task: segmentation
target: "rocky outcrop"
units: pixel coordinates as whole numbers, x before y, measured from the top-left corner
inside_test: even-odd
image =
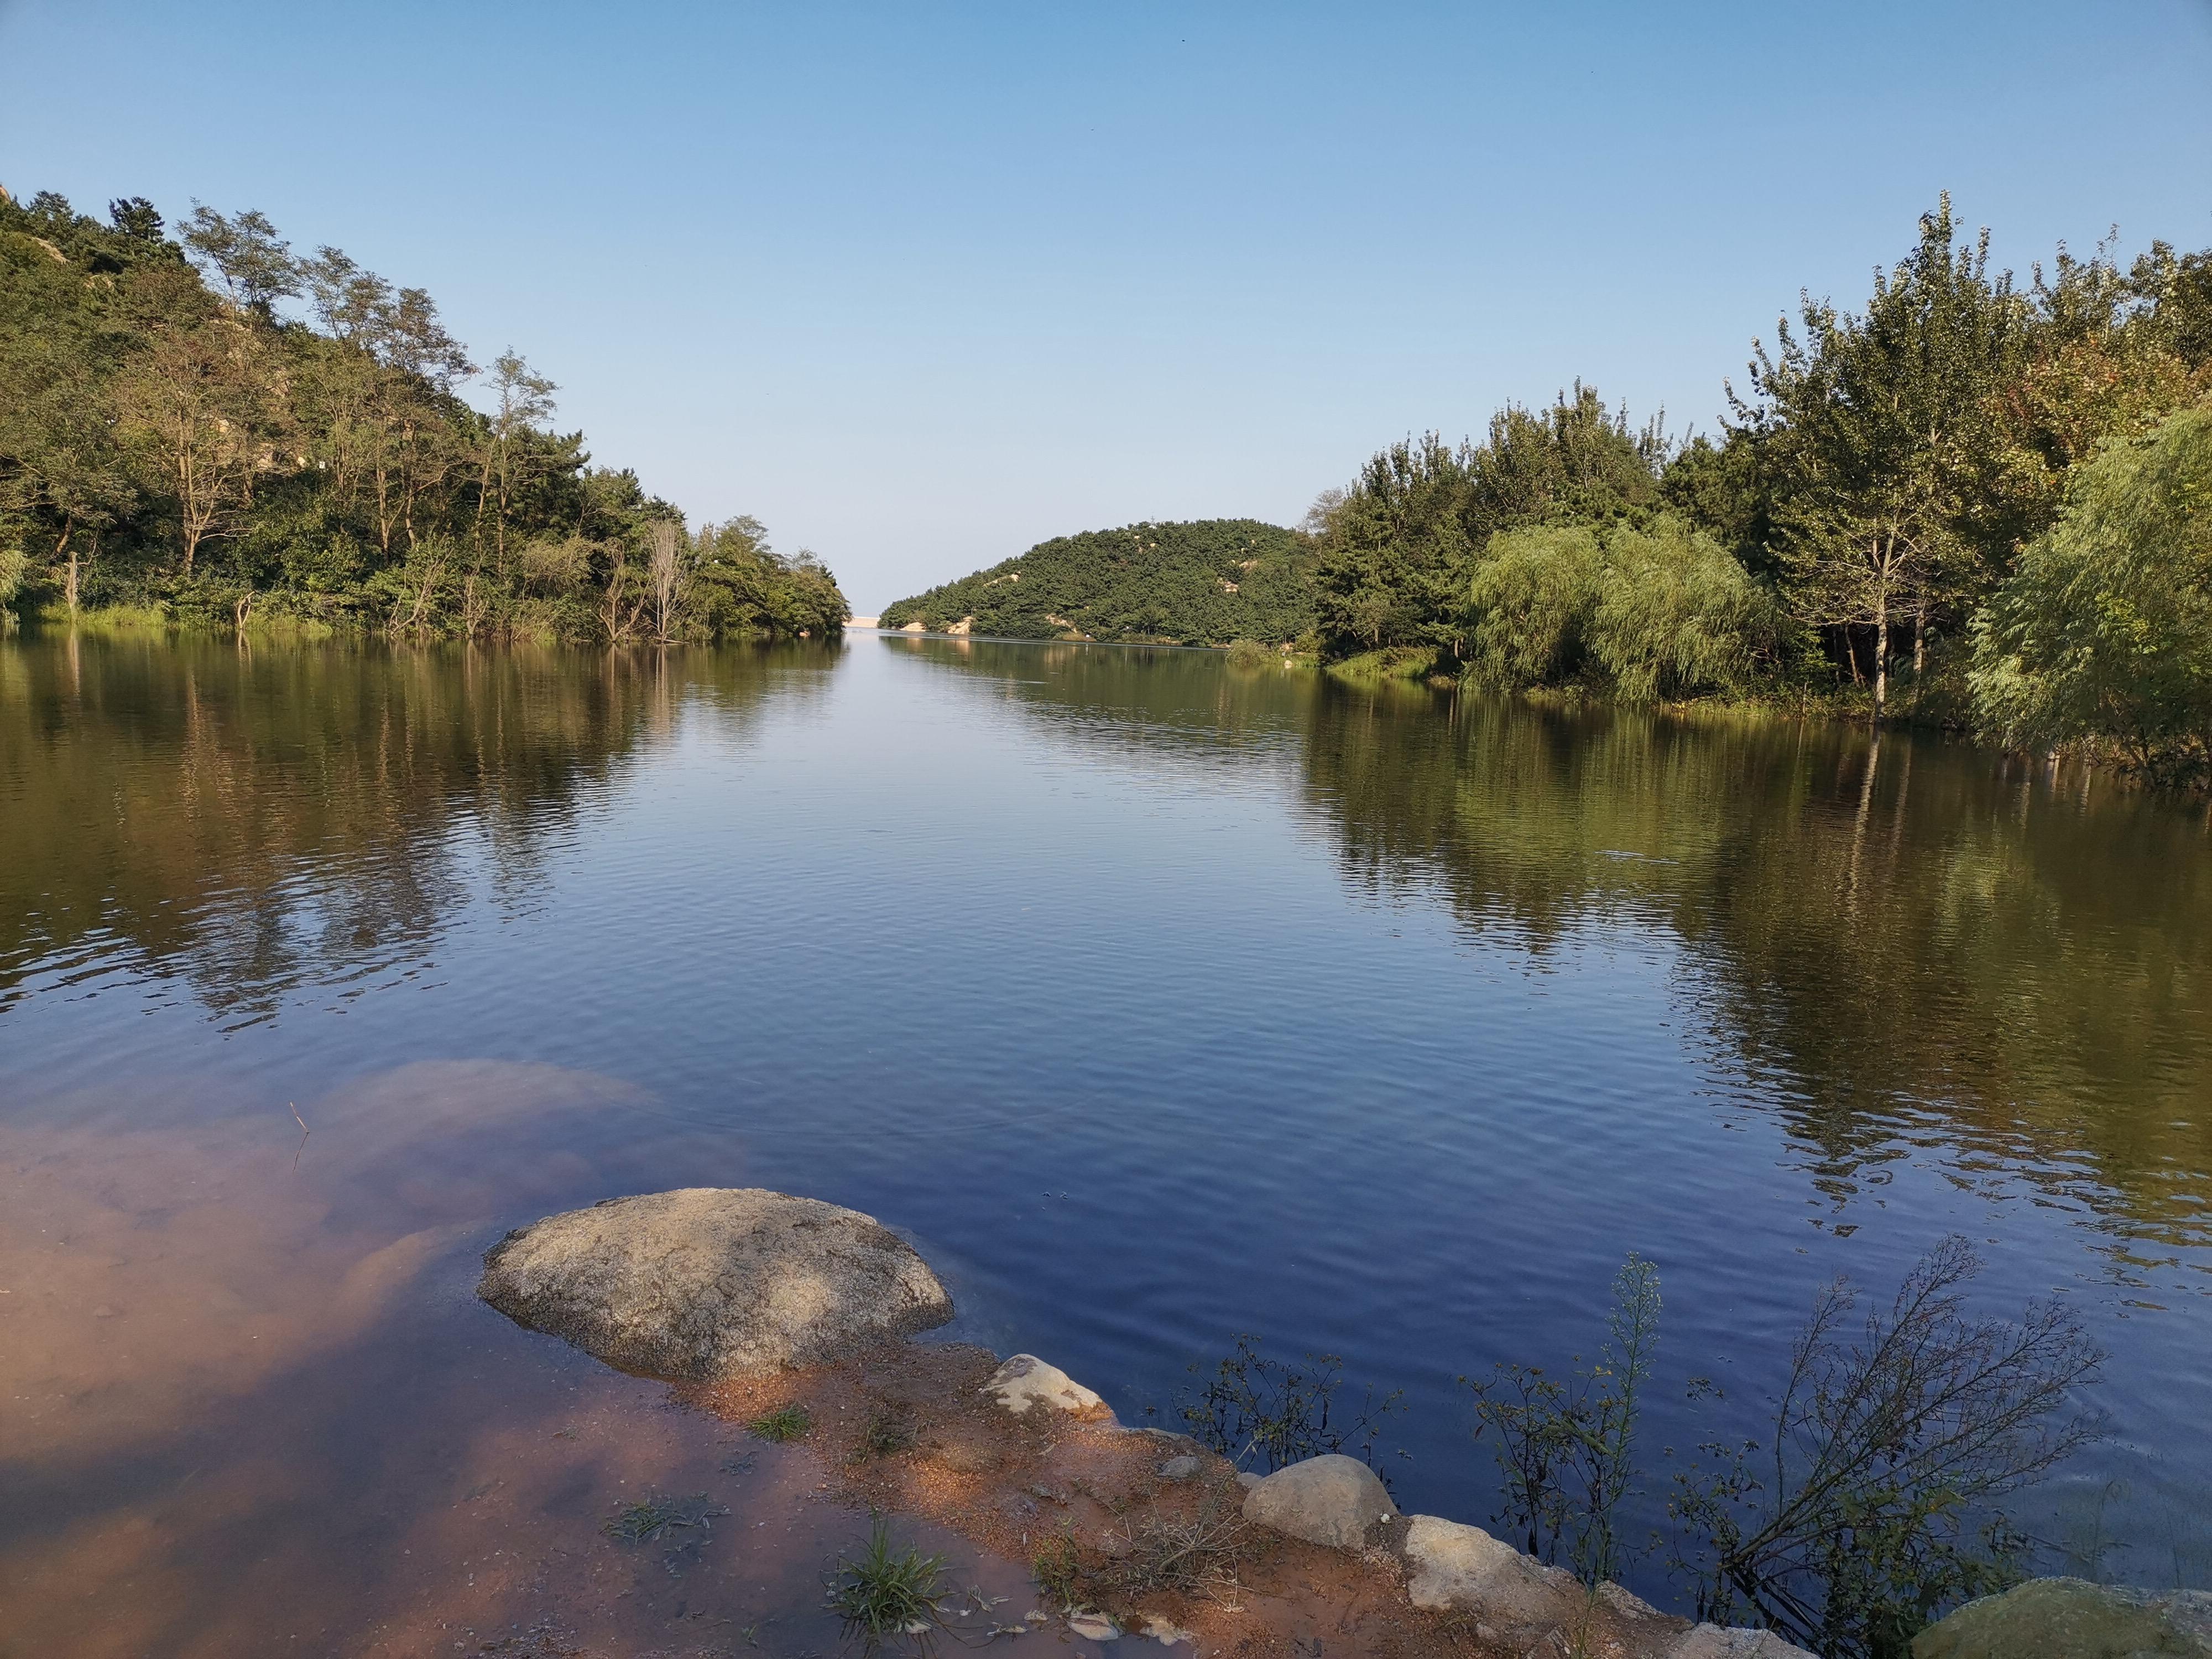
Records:
[[[1249,1489],[1242,1510],[1248,1521],[1304,1540],[1332,1547],[1352,1549],[1364,1546],[1375,1524],[1396,1514],[1385,1488],[1372,1469],[1354,1457],[1332,1454],[1307,1459],[1274,1472]]]
[[[952,1317],[952,1301],[919,1255],[869,1216],[820,1201],[761,1189],[701,1188],[610,1200],[512,1231],[487,1254],[478,1295],[521,1324],[561,1336],[619,1369],[673,1381],[708,1382],[760,1370],[823,1363],[866,1342],[933,1328]]]
[[[2075,1577],[2031,1580],[2007,1592],[1967,1603],[1920,1633],[1911,1644],[1914,1659],[2212,1659],[2212,1592],[2184,1590],[2158,1592],[2097,1584]]]
[[[1015,1354],[1004,1362],[982,1389],[1012,1413],[1023,1416],[1036,1405],[1066,1413],[1087,1421],[1111,1417],[1111,1411],[1095,1392],[1072,1380],[1066,1373],[1030,1354]]]

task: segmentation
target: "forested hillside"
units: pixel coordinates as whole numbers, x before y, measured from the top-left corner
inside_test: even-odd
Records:
[[[149,619],[436,637],[632,641],[828,633],[848,614],[834,578],[811,556],[779,556],[753,520],[691,527],[630,471],[593,465],[582,436],[553,426],[556,386],[510,349],[481,368],[444,326],[428,293],[386,282],[332,246],[297,256],[262,215],[197,209],[173,238],[153,204],[137,198],[112,203],[104,222],[45,192],[22,206],[0,192],[0,605],[36,616],[126,610]]]
[[[896,629],[917,622],[933,630],[964,626],[978,634],[1025,639],[1079,637],[1106,641],[1214,645],[1244,638],[1278,644],[1308,633],[1315,621],[1311,550],[1297,533],[1255,520],[1227,520],[1133,526],[1046,540],[1018,557],[892,605],[882,614],[882,626]]]
[[[1486,686],[1577,688],[1635,699],[1702,695],[1814,696],[1961,726],[2039,750],[2078,744],[2165,777],[2212,775],[2212,252],[2181,255],[2160,243],[2124,271],[2106,255],[2057,258],[2023,284],[1989,265],[1986,235],[1962,246],[1946,199],[1856,313],[1809,298],[1756,354],[1718,441],[1669,441],[1656,422],[1639,428],[1581,385],[1546,409],[1501,410],[1481,441],[1449,445],[1435,434],[1393,445],[1316,507],[1320,642],[1325,656]]]

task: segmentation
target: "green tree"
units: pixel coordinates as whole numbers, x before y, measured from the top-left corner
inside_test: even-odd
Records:
[[[2114,445],[2076,472],[2060,521],[2022,554],[2018,570],[1976,619],[1971,682],[1977,720],[1986,734],[2009,745],[2045,749],[2069,744],[2111,745],[2144,773],[2167,781],[2203,776],[2212,766],[2212,402],[2170,416],[2148,440]]]
[[[1996,472],[2005,445],[1998,401],[2025,364],[2032,317],[2008,274],[1989,275],[1986,230],[1972,247],[1958,247],[1948,196],[1923,220],[1917,247],[1889,273],[1878,272],[1866,312],[1854,315],[1806,296],[1801,307],[1802,337],[1784,319],[1773,351],[1760,344],[1750,368],[1753,402],[1730,396],[1738,426],[1761,451],[1774,490],[1775,541],[1792,599],[1808,622],[1841,629],[1855,677],[1850,629],[1870,630],[1873,707],[1877,720],[1886,712],[1895,635],[1909,623],[1917,668],[1930,620],[1958,620],[1995,573],[1993,550],[1979,521],[1980,482]]]

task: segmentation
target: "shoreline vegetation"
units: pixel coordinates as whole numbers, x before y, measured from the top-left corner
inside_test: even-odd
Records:
[[[48,191],[21,205],[0,191],[0,615],[16,622],[127,630],[178,626],[299,640],[352,635],[618,645],[834,635],[850,611],[832,574],[811,553],[778,554],[755,519],[692,526],[629,471],[594,465],[582,434],[556,428],[554,384],[510,348],[483,367],[447,331],[426,291],[394,285],[332,246],[300,256],[259,212],[228,216],[200,205],[173,230],[143,198],[114,201],[102,222]]]
[[[1239,532],[1280,549],[1268,626],[1230,633],[1218,601],[1237,573],[1207,556],[1221,524],[1139,525],[1042,544],[1025,556],[886,607],[882,624],[956,633],[1229,646],[1249,665],[1288,654],[1358,684],[1394,680],[1644,703],[1721,702],[1822,711],[1958,729],[2009,750],[2111,763],[2160,784],[2212,783],[2212,251],[2182,254],[2160,241],[2124,271],[2103,245],[2084,259],[2062,247],[2024,283],[1989,264],[1988,233],[1964,240],[1946,197],[1856,313],[1808,295],[1755,352],[1718,438],[1669,436],[1662,414],[1638,426],[1580,381],[1547,408],[1500,410],[1480,441],[1411,436],[1375,454],[1346,487],[1324,493],[1296,532],[1235,520]],[[1170,567],[1154,591],[1190,601],[1133,605],[1123,597],[1149,562]],[[1051,605],[1014,594],[1023,579],[1050,589]]]

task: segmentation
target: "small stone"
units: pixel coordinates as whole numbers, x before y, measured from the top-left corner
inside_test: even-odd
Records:
[[[1041,1626],[1050,1622],[1050,1614],[1041,1609],[1031,1609],[1024,1615],[1025,1621],[1032,1625]]]
[[[1042,1404],[1087,1420],[1112,1415],[1099,1395],[1069,1378],[1064,1372],[1030,1354],[1015,1354],[1004,1362],[981,1390],[1017,1416],[1025,1414],[1033,1405]]]
[[[1072,1633],[1079,1638],[1102,1643],[1117,1639],[1121,1632],[1110,1619],[1095,1613],[1077,1613],[1067,1615],[1067,1626]]]
[[[1198,1474],[1202,1467],[1201,1460],[1195,1455],[1185,1455],[1169,1459],[1159,1466],[1158,1473],[1161,1477],[1170,1481],[1181,1482],[1190,1479]]]
[[[1248,1520],[1310,1542],[1338,1548],[1356,1549],[1364,1545],[1370,1528],[1396,1513],[1385,1488],[1371,1468],[1356,1459],[1336,1453],[1304,1460],[1275,1472],[1249,1491],[1242,1510]]]
[[[96,1306],[92,1311],[92,1316],[97,1319],[106,1319],[118,1316],[118,1310],[110,1305],[103,1304]]]
[[[1144,1622],[1144,1634],[1164,1645],[1195,1642],[1195,1633],[1176,1626],[1170,1621],[1155,1615],[1146,1615]]]

